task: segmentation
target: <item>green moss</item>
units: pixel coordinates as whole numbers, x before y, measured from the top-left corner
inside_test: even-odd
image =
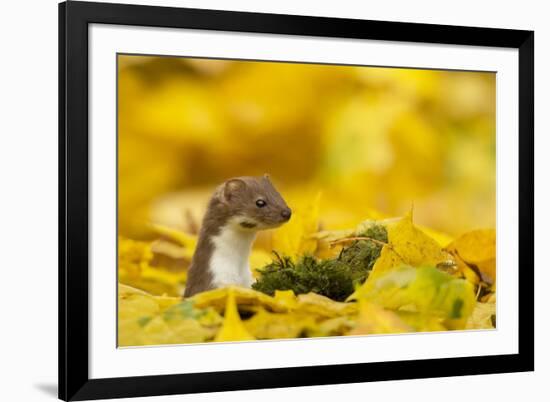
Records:
[[[376,260],[379,256],[382,246],[379,242],[387,243],[387,232],[385,228],[375,224],[357,237],[366,237],[379,241],[363,240],[353,241],[348,247],[344,247],[337,258],[321,260],[309,255],[304,255],[294,262],[289,257],[276,255],[277,259],[260,269],[261,277],[252,285],[254,289],[270,295],[274,294],[275,290],[293,290],[295,294],[314,292],[338,301],[344,300],[354,291],[355,287],[365,281]]]
[[[348,248],[343,248],[338,259],[349,265],[355,272],[361,272],[370,271],[380,255],[382,244],[369,240],[359,240],[354,242]],[[381,225],[373,225],[364,232],[358,235],[357,237],[363,237],[376,240],[379,242],[388,243],[387,230]]]

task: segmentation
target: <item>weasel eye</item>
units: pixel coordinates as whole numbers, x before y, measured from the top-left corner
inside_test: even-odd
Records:
[[[260,199],[259,198],[256,202],[257,207],[262,208],[266,206],[267,204],[264,200]]]

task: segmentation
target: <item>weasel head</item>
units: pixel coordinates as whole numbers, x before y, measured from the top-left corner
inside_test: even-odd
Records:
[[[247,231],[255,231],[275,228],[280,226],[290,220],[292,212],[280,194],[275,188],[270,180],[268,174],[261,177],[241,177],[229,179],[219,188],[218,195],[221,204],[231,218],[231,225],[240,230]]]

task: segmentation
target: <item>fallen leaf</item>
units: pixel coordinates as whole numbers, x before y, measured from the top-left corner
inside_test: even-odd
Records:
[[[207,314],[192,309],[191,304],[182,304],[180,298],[154,296],[140,290],[119,284],[118,315],[119,328],[118,335],[118,346],[128,346],[151,345],[203,342],[213,337],[216,329],[214,324],[211,328],[204,327],[196,318],[200,314]]]
[[[289,311],[294,309],[297,307],[298,303],[297,299],[293,291],[291,290],[276,290],[274,296],[275,300],[281,305],[286,306]]]
[[[340,316],[331,318],[324,320],[313,327],[306,329],[307,336],[312,337],[318,337],[333,336],[344,335],[348,333],[355,327],[355,319],[350,316]]]
[[[268,312],[264,309],[260,309],[253,317],[245,321],[244,324],[248,332],[258,339],[271,339],[296,338],[300,336],[306,329],[315,327],[315,320],[311,315],[296,313],[272,313]]]
[[[388,233],[388,244],[383,246],[380,256],[374,265],[368,280],[374,280],[381,275],[395,267],[403,265],[418,266],[428,265],[433,266],[449,260],[450,256],[447,252],[443,251],[440,245],[433,239],[413,224],[412,219],[412,210],[406,216],[396,221],[390,221],[384,225]]]
[[[197,235],[191,235],[179,230],[168,227],[163,225],[155,224],[151,224],[152,230],[158,234],[167,238],[192,251],[195,249],[198,239]]]
[[[118,258],[118,279],[121,284],[129,285],[134,288],[138,288],[150,294],[159,295],[179,296],[182,292],[186,278],[186,271],[172,271],[159,266],[151,266],[154,255],[151,242],[137,241],[119,237]]]
[[[214,341],[218,342],[239,341],[254,340],[255,338],[247,331],[240,318],[235,299],[234,289],[229,289],[228,291],[224,315],[224,319],[222,327],[215,337]]]
[[[478,302],[475,307],[471,315],[466,324],[466,329],[494,329],[495,327],[494,323],[496,322],[496,306],[494,302],[482,303]]]
[[[272,237],[272,249],[277,251],[281,255],[295,258],[299,255],[306,254],[312,254],[316,251],[317,243],[314,234],[318,232],[320,203],[321,193],[318,193],[308,204],[297,206],[291,205],[293,212],[291,220],[287,223],[274,231]]]
[[[462,262],[468,267],[474,271],[479,272],[482,280],[489,284],[494,284],[496,276],[496,231],[493,229],[483,229],[469,232],[464,234],[449,244],[446,249],[455,256],[458,261]]]
[[[260,307],[275,312],[287,312],[288,308],[287,303],[283,300],[275,298],[249,288],[237,287],[225,287],[199,293],[191,298],[197,308],[202,308],[211,307],[222,313],[226,307],[230,291],[232,293],[240,309],[244,311],[256,311]]]
[[[432,267],[424,267],[416,268],[408,266],[402,266],[390,270],[374,279],[369,278],[349,299],[365,299],[388,309],[409,311],[427,314],[443,318],[446,326],[452,329],[464,328],[466,322],[473,310],[475,303],[475,295],[473,285],[467,281],[455,278],[450,275]]]
[[[407,311],[402,311],[398,310],[396,313],[404,322],[412,327],[415,331],[420,332],[447,331],[448,329],[444,324],[444,318],[436,315],[432,315],[424,313],[419,313]]]
[[[338,302],[324,296],[310,292],[312,293],[297,295],[298,304],[295,310],[305,313],[323,317],[335,317],[341,315],[347,315],[355,313],[357,311],[357,307],[356,303],[348,303]]]
[[[358,315],[356,327],[347,334],[351,335],[372,334],[391,334],[409,332],[415,331],[414,329],[403,321],[395,312],[387,310],[363,298],[359,300],[359,315]]]

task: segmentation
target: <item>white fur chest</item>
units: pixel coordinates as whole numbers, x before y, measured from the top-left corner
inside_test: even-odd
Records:
[[[250,287],[254,280],[251,273],[249,263],[249,257],[251,249],[256,233],[253,231],[246,231],[240,230],[231,225],[226,225],[221,231],[219,235],[212,237],[212,241],[214,249],[210,259],[210,268],[213,278],[213,285],[216,287],[222,287],[230,285],[237,285],[245,287]]]

